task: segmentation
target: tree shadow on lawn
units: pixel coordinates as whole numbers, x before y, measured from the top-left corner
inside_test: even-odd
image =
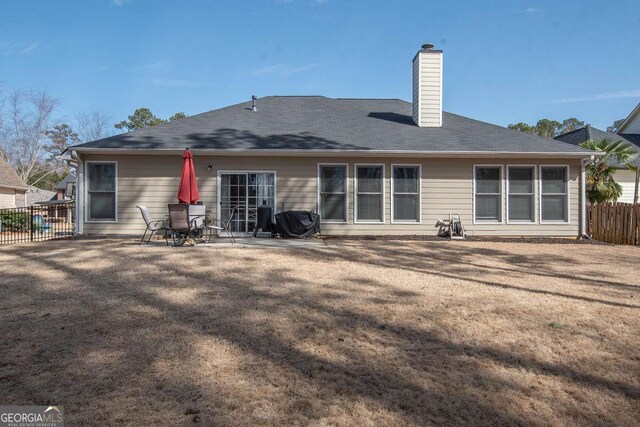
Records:
[[[526,275],[530,275],[556,279],[567,279],[572,281],[571,285],[591,288],[599,294],[605,289],[624,292],[615,292],[611,295],[640,295],[640,286],[632,285],[582,274],[568,273],[554,269],[547,256],[517,255],[507,252],[483,248],[475,248],[448,246],[435,246],[426,245],[422,248],[408,251],[396,242],[372,249],[358,248],[357,252],[345,250],[343,246],[329,247],[323,250],[328,256],[355,262],[363,261],[373,265],[435,275],[493,287],[561,297],[622,307],[640,309],[640,305],[630,304],[560,292],[483,280],[479,278],[483,271],[488,273],[497,270],[516,281]],[[479,256],[489,258],[514,266],[512,267],[482,264],[477,261]],[[573,258],[556,256],[554,253],[553,264],[562,263],[576,263]]]
[[[169,264],[161,257],[169,252],[120,252],[122,246],[108,242],[82,242],[82,265],[69,259],[80,252],[46,245],[32,246],[14,262],[13,271],[2,274],[0,323],[7,336],[1,347],[0,384],[3,401],[18,404],[66,403],[69,419],[89,422],[93,409],[100,409],[105,422],[140,420],[131,410],[141,405],[153,408],[159,424],[177,420],[192,406],[202,409],[204,420],[237,424],[261,421],[255,410],[246,412],[256,399],[269,400],[269,396],[235,396],[252,388],[263,390],[290,401],[290,414],[272,413],[261,422],[307,421],[332,416],[328,408],[335,406],[355,411],[362,406],[385,411],[384,416],[415,424],[434,423],[517,424],[531,422],[530,413],[507,409],[519,404],[508,396],[537,394],[516,383],[508,382],[486,369],[485,363],[527,370],[634,400],[640,398],[638,387],[601,378],[577,368],[528,359],[490,346],[455,343],[443,338],[439,332],[388,320],[338,302],[378,293],[375,304],[411,303],[418,294],[387,286],[370,277],[350,277],[348,286],[332,283],[331,278],[306,281],[297,276],[293,265],[263,267],[263,276],[250,278],[246,271],[262,261],[250,251],[229,253],[249,263],[243,268],[194,264],[189,251],[178,255]],[[243,385],[218,384],[211,372],[199,372],[200,366],[188,367],[189,362],[203,363],[197,349],[201,340],[227,344],[247,357],[240,361]],[[390,268],[409,268],[411,252],[381,247],[378,258],[391,257],[388,264],[377,258],[372,264]],[[334,249],[323,252],[328,259],[359,260],[353,252]],[[37,270],[58,270],[64,283],[45,283]],[[364,346],[375,342],[401,360],[399,371],[388,363],[389,354]],[[193,300],[173,301],[165,292],[194,290]],[[287,251],[303,265],[318,254],[314,251]],[[580,420],[592,422],[607,421],[587,412],[576,410]],[[425,258],[415,258],[412,269],[423,274]],[[327,288],[319,295],[309,291],[323,281]],[[139,278],[159,272],[148,284]],[[227,256],[222,250],[206,260]],[[105,257],[110,259],[109,267],[100,267]],[[545,261],[530,258],[541,266]],[[343,338],[335,340],[334,330]],[[465,280],[460,273],[453,278]]]

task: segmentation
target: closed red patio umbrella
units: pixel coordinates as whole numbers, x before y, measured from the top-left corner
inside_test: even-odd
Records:
[[[193,157],[189,149],[186,149],[183,155],[183,162],[181,178],[177,198],[180,203],[195,204],[200,198],[196,180],[195,171],[193,164]]]

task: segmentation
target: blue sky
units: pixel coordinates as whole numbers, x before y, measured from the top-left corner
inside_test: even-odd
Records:
[[[136,107],[145,106],[162,118],[179,111],[194,114],[250,99],[251,95],[323,95],[331,97],[411,98],[411,59],[422,43],[431,42],[444,51],[444,110],[502,125],[519,121],[534,122],[543,116],[560,120],[573,115],[603,129],[616,119],[625,117],[640,100],[640,1],[422,1],[272,0],[168,1],[131,0],[21,1],[2,2],[0,17],[0,79],[5,93],[16,88],[46,89],[61,101],[57,119],[72,122],[76,113],[99,109],[111,116],[114,123],[127,117]]]

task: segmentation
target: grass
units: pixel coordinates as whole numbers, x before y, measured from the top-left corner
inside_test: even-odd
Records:
[[[635,425],[640,417],[640,299],[638,247],[488,242],[329,241],[320,249],[219,248],[198,246],[194,248],[139,247],[122,240],[86,240],[0,246],[0,402],[4,405],[56,404],[64,406],[68,425],[214,425],[398,425],[592,424]],[[570,327],[557,327],[570,319]]]

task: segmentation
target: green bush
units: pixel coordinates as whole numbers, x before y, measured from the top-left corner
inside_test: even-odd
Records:
[[[29,229],[31,218],[30,213],[26,212],[17,212],[10,210],[0,210],[0,231],[28,231]]]

